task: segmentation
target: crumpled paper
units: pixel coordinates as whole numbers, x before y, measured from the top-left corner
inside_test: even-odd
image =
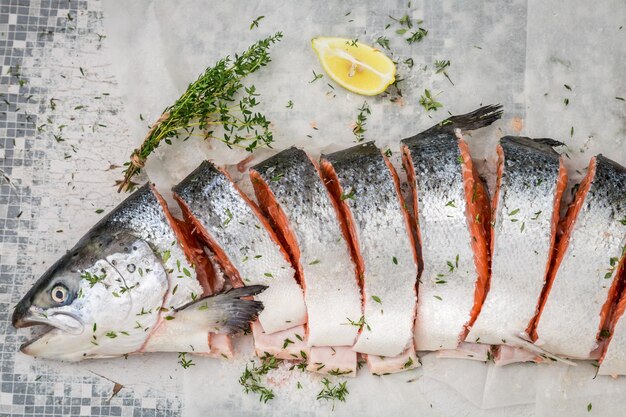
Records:
[[[240,52],[256,40],[281,30],[286,38],[272,49],[273,63],[248,79],[261,94],[261,109],[273,122],[277,150],[299,145],[315,156],[353,145],[352,127],[362,102],[367,101],[373,111],[367,121],[365,137],[397,153],[399,140],[437,123],[448,115],[468,112],[482,104],[501,103],[506,108],[503,120],[470,136],[470,145],[475,159],[491,158],[497,139],[505,134],[550,137],[565,142],[572,182],[578,179],[575,169],[585,166],[591,156],[599,151],[625,165],[626,104],[615,97],[626,97],[626,83],[623,70],[626,47],[623,4],[618,0],[593,4],[579,0],[564,3],[535,0],[496,2],[407,1],[292,2],[285,0],[252,2],[152,1],[127,2],[119,0],[104,3],[108,48],[123,95],[126,119],[138,146],[150,123],[207,67],[223,56]],[[596,369],[582,362],[579,366],[519,364],[503,368],[466,360],[437,359],[431,354],[422,357],[422,368],[406,373],[376,378],[364,372],[350,382],[347,404],[337,403],[333,415],[500,415],[523,416],[623,415],[625,379],[593,378]],[[277,399],[260,405],[255,396],[243,394],[237,380],[247,360],[243,353],[232,363],[201,359],[183,375],[184,414],[188,416],[228,413],[232,415],[317,415],[330,413],[331,407],[314,399],[321,386],[319,375],[276,375]],[[372,45],[382,35],[390,40],[390,55],[397,61],[402,97],[392,103],[388,97],[366,98],[349,93],[325,77],[312,83],[313,72],[323,73],[310,46],[310,38],[321,35],[355,38]],[[151,179],[164,192],[191,171],[207,157],[221,164],[235,164],[247,156],[245,152],[228,150],[221,144],[193,140],[157,153],[145,167]],[[420,25],[430,32],[423,42],[410,45],[395,33],[399,25],[388,16],[399,18],[405,14],[425,21]],[[445,107],[436,112],[426,112],[417,102],[428,88]],[[447,73],[454,84],[434,70],[434,60],[451,60]],[[248,27],[257,16],[265,16],[253,30]],[[269,154],[265,150],[255,154],[258,161]],[[294,101],[293,109],[285,108],[289,100]],[[412,57],[413,68],[403,63]]]

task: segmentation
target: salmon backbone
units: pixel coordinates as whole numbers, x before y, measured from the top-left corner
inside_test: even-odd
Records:
[[[420,366],[418,353],[435,351],[437,356],[492,361],[498,366],[518,362],[597,360],[599,375],[626,375],[626,297],[624,290],[626,251],[626,168],[600,154],[592,158],[582,181],[572,189],[573,201],[564,207],[568,176],[559,148],[564,144],[552,139],[504,136],[496,146],[497,162],[491,188],[486,186],[463,134],[491,125],[503,115],[501,105],[488,105],[464,115],[454,116],[401,142],[401,173],[390,162],[391,153],[369,142],[316,158],[297,148],[286,149],[248,169],[254,195],[245,194],[222,167],[206,161],[171,190],[183,216],[177,218],[152,183],[139,188],[88,231],[80,241],[40,277],[16,306],[12,318],[14,328],[35,327],[30,339],[21,346],[22,353],[46,359],[72,361],[153,352],[175,352],[227,359],[234,357],[233,335],[251,331],[256,354],[295,362],[311,372],[354,376],[363,363],[376,375],[399,372]]]

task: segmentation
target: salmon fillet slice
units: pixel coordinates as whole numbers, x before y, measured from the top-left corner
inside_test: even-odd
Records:
[[[438,133],[433,135],[423,134],[403,140],[403,160],[412,189],[424,267],[419,281],[417,312],[415,327],[415,346],[419,350],[455,349],[465,336],[480,310],[488,281],[488,254],[484,221],[490,210],[484,206],[485,198],[475,198],[483,186],[477,181],[468,147],[464,140],[450,133]]]
[[[338,209],[323,183],[317,166],[304,151],[291,147],[249,169],[252,183],[261,208],[267,214],[281,239],[291,256],[302,283],[308,316],[307,331],[307,342],[309,346],[353,346],[359,327],[351,324],[359,322],[361,315],[361,296],[357,278],[356,267],[352,260],[349,241],[338,218]]]
[[[258,357],[262,357],[267,354],[273,355],[277,358],[281,359],[297,361],[306,361],[310,352],[310,349],[305,340],[306,334],[305,326],[301,325],[277,332],[271,334],[267,334],[258,320],[252,324],[252,332],[254,340],[255,351]]]
[[[493,215],[491,223],[491,274],[487,294],[479,314],[465,341],[490,344],[505,344],[515,336],[525,332],[535,316],[538,304],[549,270],[557,229],[562,194],[567,184],[567,172],[559,155],[543,140],[536,141],[528,138],[507,136],[502,138],[497,148],[498,158],[496,187],[491,208]]]
[[[202,237],[205,243],[215,254],[220,265],[227,274],[232,277],[235,286],[258,284],[269,286],[264,292],[255,297],[264,303],[264,309],[259,316],[259,320],[267,333],[273,333],[306,323],[306,311],[302,291],[295,278],[295,271],[290,264],[289,259],[267,221],[256,206],[232,181],[225,172],[206,160],[193,172],[173,189],[175,198],[181,207],[186,220]]]
[[[454,116],[413,137],[402,140],[403,163],[412,193],[414,216],[416,220],[419,251],[423,266],[418,285],[418,298],[414,337],[416,350],[454,350],[464,339],[480,310],[488,285],[489,275],[488,232],[485,227],[490,221],[488,198],[473,164],[467,143],[463,139],[461,131],[474,130],[488,125],[501,118],[502,108],[498,105],[485,106],[465,115]]]
[[[152,187],[155,194],[188,260],[194,267],[197,278],[203,289],[201,296],[206,296],[214,294],[221,291],[223,287],[223,282],[219,279],[217,271],[218,266],[213,263],[200,242],[192,232],[190,225],[185,222],[174,217],[162,196]],[[229,359],[234,356],[234,352],[231,337],[225,334],[219,334],[209,333],[207,336],[208,352],[193,352],[193,353],[216,358],[224,358]]]
[[[563,232],[535,322],[535,327],[531,331],[535,344],[549,352],[571,358],[587,359],[595,355],[595,351],[599,347],[598,338],[610,319],[609,315],[617,297],[618,271],[626,240],[626,227],[621,223],[626,217],[626,169],[599,154],[591,160],[586,176],[580,185],[563,223]]]
[[[350,234],[363,288],[364,322],[368,325],[363,327],[353,350],[364,354],[388,357],[400,356],[397,361],[387,360],[387,365],[398,364],[401,371],[408,358],[403,354],[412,343],[413,327],[416,303],[417,257],[407,214],[399,190],[399,182],[393,167],[372,141],[322,157],[321,168],[327,186],[343,212],[343,219]],[[378,361],[368,361],[368,365],[378,363]],[[375,369],[380,373],[376,364]]]
[[[366,355],[366,362],[371,373],[375,375],[385,375],[409,370],[421,366],[412,342],[401,354],[391,357],[374,355],[370,354]]]

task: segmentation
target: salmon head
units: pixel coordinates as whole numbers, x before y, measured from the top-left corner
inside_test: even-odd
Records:
[[[38,326],[38,335],[21,346],[22,352],[37,357],[70,361],[92,358],[114,357],[144,351],[179,351],[181,346],[195,350],[207,342],[209,333],[232,333],[245,329],[263,308],[262,302],[243,298],[253,296],[265,290],[265,286],[248,286],[212,296],[202,296],[203,290],[195,270],[178,241],[174,223],[166,214],[155,191],[146,185],[131,195],[90,230],[75,247],[58,260],[34,285],[16,306],[12,319],[15,328]]]
[[[144,344],[151,328],[156,324],[161,306],[168,287],[168,278],[160,258],[145,241],[126,232],[110,233],[102,229],[102,233],[94,232],[83,238],[75,248],[64,256],[43,275],[18,304],[13,315],[13,325],[17,328],[43,324],[43,333],[23,345],[20,349],[25,353],[39,357],[66,360],[79,360],[83,358],[117,356],[136,351]]]

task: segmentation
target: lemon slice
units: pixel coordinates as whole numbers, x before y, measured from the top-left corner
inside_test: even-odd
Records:
[[[392,60],[379,50],[359,42],[344,38],[330,37],[318,37],[312,39],[312,45],[324,69],[331,79],[350,91],[363,95],[373,96],[383,92],[391,84],[395,81],[396,68]]]

